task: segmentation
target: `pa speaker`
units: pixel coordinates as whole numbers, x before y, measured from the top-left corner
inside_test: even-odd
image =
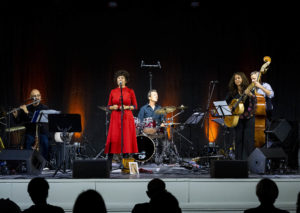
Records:
[[[40,174],[46,163],[46,161],[42,155],[38,152],[34,150],[2,150],[0,153],[0,161],[5,161],[9,171],[14,171],[17,173],[25,173],[33,175],[37,175]]]
[[[270,149],[264,148],[256,148],[250,155],[248,158],[249,170],[253,173],[261,174],[274,172],[279,169],[284,169],[287,163],[287,156],[283,150],[282,148],[268,148]]]
[[[73,163],[73,178],[109,178],[110,176],[110,168],[109,161],[105,159],[98,159],[96,160],[75,160]]]
[[[276,119],[278,120],[273,120],[270,125],[270,128],[266,131],[264,131],[270,135],[270,137],[275,137],[275,140],[280,140],[278,141],[283,142],[287,137],[291,129],[291,125],[289,123],[286,119]]]
[[[247,178],[248,176],[248,166],[247,161],[237,160],[216,160],[211,162],[211,168],[210,173],[212,178]]]

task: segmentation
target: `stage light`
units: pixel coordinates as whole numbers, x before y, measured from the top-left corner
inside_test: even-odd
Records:
[[[191,0],[190,7],[193,8],[198,8],[200,6],[200,2],[195,0],[193,0],[192,2]]]
[[[108,1],[107,6],[110,8],[117,8],[118,7],[118,3],[115,1]]]

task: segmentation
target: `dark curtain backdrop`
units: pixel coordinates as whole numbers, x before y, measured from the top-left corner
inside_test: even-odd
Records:
[[[8,6],[2,10],[0,25],[0,71],[1,80],[0,89],[1,107],[5,110],[18,106],[28,97],[31,89],[36,88],[41,91],[44,103],[51,108],[67,113],[81,113],[83,130],[76,140],[82,140],[82,136],[95,150],[93,155],[103,148],[105,143],[105,113],[96,106],[106,106],[110,90],[116,87],[112,74],[119,69],[127,69],[131,74],[128,86],[135,90],[139,108],[147,102],[147,93],[149,89],[149,70],[140,69],[141,59],[147,64],[154,64],[159,60],[162,66],[162,70],[152,70],[153,80],[153,88],[157,89],[159,94],[159,104],[163,106],[184,104],[189,107],[185,112],[175,118],[177,122],[183,122],[199,107],[204,110],[207,104],[209,81],[218,80],[212,100],[223,100],[226,96],[228,82],[234,72],[243,71],[249,76],[251,71],[260,69],[265,55],[272,57],[271,69],[261,78],[271,84],[275,92],[274,104],[275,108],[274,117],[279,117],[298,122],[300,117],[298,80],[300,36],[297,29],[299,16],[291,8],[263,9],[249,7],[233,8],[206,6],[200,4],[200,8],[189,8],[187,3],[168,9],[158,9],[153,7],[149,10],[126,6],[115,9],[106,8],[104,4],[98,8],[93,6],[80,8],[78,3],[76,9],[68,9],[68,5],[59,5],[57,0],[58,6],[34,8]],[[197,125],[181,131],[185,136],[193,141],[193,146],[180,138],[179,147],[194,146],[198,151],[207,141],[204,130]],[[210,124],[215,130],[214,137],[222,144],[223,134]]]

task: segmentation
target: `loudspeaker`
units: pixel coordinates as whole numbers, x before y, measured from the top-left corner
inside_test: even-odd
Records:
[[[248,176],[248,166],[247,161],[239,160],[216,160],[211,162],[211,166],[210,173],[212,178],[247,178]]]
[[[110,176],[110,168],[109,161],[105,159],[98,159],[96,160],[75,160],[73,163],[73,178],[109,178]]]
[[[36,175],[40,174],[46,163],[46,161],[42,155],[38,152],[35,150],[2,150],[0,153],[0,161],[6,161],[6,163],[8,170],[12,172],[13,170],[17,173],[25,173],[29,174]]]
[[[291,125],[289,123],[286,119],[276,119],[278,120],[273,120],[270,125],[270,128],[266,131],[265,132],[271,137],[275,137],[275,140],[280,140],[278,141],[283,142],[285,140],[289,133],[291,129]]]
[[[261,174],[274,172],[279,169],[286,169],[287,160],[287,156],[283,150],[282,148],[268,148],[270,149],[264,148],[256,148],[250,155],[248,158],[249,170],[253,173]]]

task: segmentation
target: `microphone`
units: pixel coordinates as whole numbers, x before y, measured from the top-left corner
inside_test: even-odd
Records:
[[[159,61],[158,60],[157,64],[159,68],[160,69],[161,69],[161,65]]]
[[[36,97],[32,97],[30,98],[25,100],[25,102],[30,101],[36,101],[38,99]]]
[[[122,82],[120,80],[119,85],[122,86]]]
[[[144,65],[144,61],[142,59],[141,63],[141,67],[142,69]]]
[[[217,80],[213,81],[210,81],[211,84],[216,84],[220,82]]]

